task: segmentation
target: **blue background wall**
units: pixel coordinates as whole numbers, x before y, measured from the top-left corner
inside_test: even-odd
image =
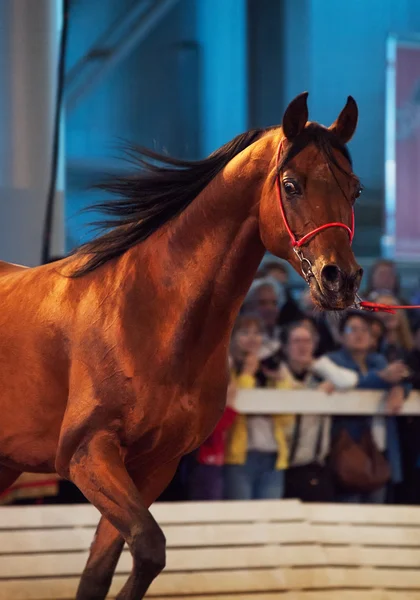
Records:
[[[360,126],[351,147],[356,169],[366,188],[358,209],[357,253],[366,257],[379,255],[384,193],[384,159],[386,40],[389,33],[409,34],[420,31],[420,0],[179,0],[145,41],[97,87],[84,97],[76,109],[67,116],[67,228],[69,248],[83,239],[82,218],[74,215],[82,206],[95,200],[95,194],[82,191],[88,182],[106,170],[122,168],[116,160],[118,139],[124,138],[181,156],[191,158],[202,157],[244,129],[279,123],[287,103],[302,90],[309,90],[310,117],[327,125],[334,120],[350,93],[356,98],[360,109]],[[85,0],[74,3],[70,29],[69,67],[122,12],[129,10],[134,0]]]

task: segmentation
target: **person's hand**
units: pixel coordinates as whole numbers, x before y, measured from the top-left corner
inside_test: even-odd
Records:
[[[323,391],[327,394],[330,394],[334,392],[336,388],[335,387],[333,383],[329,381],[324,381],[317,386],[317,390],[322,391]]]
[[[258,369],[260,364],[260,360],[257,354],[251,353],[246,356],[246,357],[244,361],[242,372],[242,374],[245,374],[253,376],[255,375]]]
[[[401,410],[404,403],[404,388],[400,386],[395,386],[389,391],[386,404],[386,412],[391,415],[398,414]]]
[[[410,374],[408,367],[401,361],[395,361],[388,365],[378,373],[381,378],[388,383],[392,384],[396,384],[406,377]]]

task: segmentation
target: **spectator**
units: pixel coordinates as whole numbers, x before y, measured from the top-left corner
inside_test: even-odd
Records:
[[[284,262],[276,261],[272,261],[266,262],[263,266],[264,272],[266,277],[270,277],[276,279],[281,285],[287,287],[289,280],[289,274],[287,266]]]
[[[286,435],[294,420],[294,416],[274,415],[237,415],[229,434],[226,452],[225,481],[227,499],[243,499],[282,498],[284,489],[284,470],[287,466],[288,454]],[[231,354],[233,359],[236,388],[277,387],[277,383],[260,359],[265,329],[260,317],[246,314],[238,318],[233,331],[231,346]]]
[[[304,501],[334,501],[335,492],[332,474],[325,460],[329,452],[331,418],[327,416],[306,414],[297,416],[291,436],[289,466],[286,472],[285,487],[285,497],[298,498]],[[316,330],[305,323],[294,323],[285,328],[282,333],[282,343],[286,360],[280,366],[278,388],[283,389],[302,389],[311,388],[332,391],[331,381],[335,381],[337,387],[344,389],[354,386],[358,379],[351,370],[337,369],[334,364],[323,358],[314,361],[314,352],[318,342]],[[315,373],[320,372],[331,379],[322,383],[320,379]]]
[[[285,301],[281,307],[278,318],[277,323],[280,327],[286,324],[300,320],[302,316],[302,312],[299,307],[298,303],[293,296],[292,291],[289,285],[289,275],[287,263],[278,261],[271,261],[265,263],[264,267],[266,276],[276,279],[283,287],[285,294]]]
[[[398,486],[397,497],[398,502],[404,504],[420,504],[420,416],[399,416],[398,423],[400,437],[403,472],[403,482]],[[418,324],[414,331],[414,346],[407,358],[407,365],[411,371],[409,380],[412,384],[414,389],[420,390],[420,324]]]
[[[262,279],[266,277],[266,274],[263,268],[260,268],[255,275],[254,280],[258,280]]]
[[[303,315],[298,320],[305,318],[317,327],[319,343],[315,351],[315,356],[321,356],[340,347],[340,337],[338,327],[339,321],[335,312],[331,313],[321,312],[313,303],[309,289],[305,289],[300,298],[300,307]]]
[[[242,313],[252,312],[259,316],[263,324],[263,339],[260,348],[260,358],[263,359],[275,355],[280,355],[280,329],[277,323],[281,306],[285,303],[285,293],[283,288],[276,280],[271,277],[264,277],[253,282],[245,300]]]
[[[378,313],[379,318],[381,319],[385,327],[385,333],[379,350],[383,353],[389,362],[391,362],[399,359],[404,360],[413,347],[413,338],[408,320],[405,311],[401,310],[397,310],[394,314],[383,312]],[[399,303],[396,297],[388,294],[379,294],[375,301],[381,304],[387,304],[394,305]]]
[[[371,319],[369,313],[350,311],[343,318],[340,328],[342,335],[343,348],[328,355],[336,364],[356,371],[360,377],[357,385],[358,389],[380,389],[389,390],[387,405],[389,413],[393,414],[399,411],[410,386],[399,385],[408,374],[406,366],[402,363],[398,362],[388,365],[384,357],[371,351],[372,344]],[[369,435],[376,446],[386,457],[389,463],[391,472],[391,479],[394,484],[401,481],[400,449],[396,421],[394,417],[371,416],[334,416],[332,434],[335,441],[342,432],[346,432],[355,443],[359,444],[365,434]],[[357,490],[349,490],[342,488],[338,494],[338,500],[347,502],[376,503],[385,502],[388,486],[384,486],[372,492],[364,492]]]
[[[417,285],[411,295],[410,300],[410,306],[420,306],[420,282],[418,279]],[[410,310],[410,321],[413,325],[417,327],[417,325],[420,319],[420,309],[418,308]]]
[[[227,432],[233,424],[237,414],[232,405],[236,395],[236,385],[232,375],[227,394],[227,404],[224,413],[213,432],[197,451],[196,456],[196,463],[190,474],[189,481],[189,499],[194,501],[217,500],[223,500],[224,496],[223,473],[223,467],[225,460],[225,445]]]
[[[385,293],[391,294],[400,299],[400,279],[394,261],[386,259],[380,259],[373,264],[369,272],[367,287],[365,291],[365,295],[370,297],[376,301],[374,294]]]
[[[370,313],[371,323],[371,327],[372,345],[370,349],[371,351],[376,353],[380,353],[382,346],[385,337],[386,331],[385,325],[383,321],[379,316],[374,313]]]

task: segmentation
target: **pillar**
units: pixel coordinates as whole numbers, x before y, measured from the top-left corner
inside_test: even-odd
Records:
[[[40,264],[42,238],[49,182],[51,175],[52,151],[59,42],[62,19],[62,4],[60,0],[1,0],[0,5],[0,259],[30,266]],[[64,250],[64,222],[63,213],[64,175],[63,154],[61,150],[58,172],[57,191],[55,201],[53,242],[51,254],[61,254]]]
[[[248,130],[247,38],[247,0],[200,0],[197,4],[197,37],[200,49],[201,99],[200,134],[201,155],[206,156],[238,134]]]

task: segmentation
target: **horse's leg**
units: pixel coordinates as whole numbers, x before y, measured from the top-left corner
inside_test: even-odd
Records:
[[[77,594],[76,600],[104,600],[109,590],[117,563],[124,545],[124,540],[116,529],[102,516],[100,520],[90,552],[88,562],[82,575]],[[174,474],[179,461],[177,460],[172,463],[164,466],[154,472],[151,480],[146,481],[142,478],[141,473],[132,475],[146,507],[150,506],[168,485]]]
[[[104,600],[109,590],[114,572],[124,545],[124,540],[116,529],[102,516],[98,525],[94,540],[91,547],[88,561],[81,578],[77,594],[76,600]],[[179,460],[177,460],[156,470],[151,479],[145,481],[141,474],[134,474],[132,477],[140,493],[146,507],[150,506],[160,495],[170,482],[176,470]]]
[[[81,578],[79,586],[77,591],[76,600],[105,600],[111,584],[114,573],[116,567],[124,545],[124,540],[117,530],[106,518],[102,516],[99,522],[92,545],[91,545],[89,557]]]
[[[168,463],[155,470],[149,478],[145,480],[141,472],[131,474],[145,506],[148,507],[159,497],[169,484],[175,473],[179,462],[179,458]],[[151,582],[147,586],[143,593],[142,573],[144,568],[141,560],[137,562],[135,558],[132,572],[129,578],[117,597],[117,600],[133,600],[144,596],[139,594],[145,593]]]
[[[126,469],[121,455],[121,451],[115,441],[108,436],[98,435],[90,440],[87,445],[78,449],[71,460],[69,468],[71,479],[79,488],[89,501],[93,503],[126,541],[133,557],[133,571],[119,598],[126,600],[139,600],[143,598],[152,581],[165,566],[165,538],[161,530],[146,507],[147,506]],[[79,595],[78,600],[98,600],[104,596]],[[117,539],[115,536],[111,544],[116,556]],[[100,546],[101,534],[95,546]],[[86,582],[86,593],[90,592]]]

